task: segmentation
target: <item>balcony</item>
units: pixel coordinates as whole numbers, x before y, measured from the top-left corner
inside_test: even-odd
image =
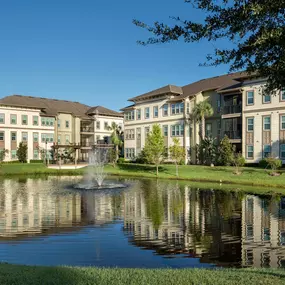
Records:
[[[223,115],[239,114],[241,114],[242,110],[242,105],[240,104],[236,105],[232,105],[224,106],[223,109]]]
[[[238,131],[224,131],[224,136],[226,136],[233,142],[241,142],[242,136],[242,131],[240,130]]]
[[[80,146],[83,147],[93,147],[95,144],[95,142],[90,141],[92,142],[86,142],[82,141],[84,142],[80,142]]]
[[[80,128],[80,132],[83,133],[94,133],[94,128],[89,126],[84,126]]]

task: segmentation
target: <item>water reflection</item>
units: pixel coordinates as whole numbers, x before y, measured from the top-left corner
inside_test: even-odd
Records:
[[[131,184],[130,188],[120,192],[113,191],[101,192],[84,191],[78,192],[68,189],[68,185],[78,182],[76,178],[62,178],[11,180],[0,180],[0,260],[19,263],[56,265],[61,264],[134,267],[162,267],[167,266],[180,267],[209,266],[213,264],[221,266],[285,267],[285,198],[263,197],[232,192],[198,189],[184,183],[168,182],[159,182],[151,180],[140,180],[126,181]],[[28,259],[24,258],[26,252],[33,252]],[[17,250],[10,246],[17,244]],[[45,255],[44,260],[38,258]]]

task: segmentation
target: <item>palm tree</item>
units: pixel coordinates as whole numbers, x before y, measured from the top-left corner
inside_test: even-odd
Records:
[[[213,115],[214,112],[212,107],[210,103],[206,101],[201,101],[203,102],[199,102],[194,108],[193,111],[193,115],[196,120],[200,123],[200,130],[199,134],[202,141],[205,137],[205,117],[209,117]]]
[[[118,160],[119,156],[119,146],[120,148],[123,144],[123,134],[122,127],[118,125],[114,122],[112,122],[111,126],[108,127],[109,131],[112,131],[111,138],[112,142],[115,146],[116,157],[116,161]]]

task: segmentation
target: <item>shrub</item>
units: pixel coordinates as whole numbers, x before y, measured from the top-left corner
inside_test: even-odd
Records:
[[[14,161],[9,161],[1,162],[4,164],[19,164],[20,163],[19,160],[12,160]]]
[[[140,153],[138,155],[135,161],[135,163],[141,164],[145,164],[147,163],[147,159],[144,149],[142,149]]]
[[[240,167],[243,167],[245,165],[246,161],[244,157],[243,157],[241,153],[238,153],[234,155],[234,157],[233,164],[234,164],[236,168],[235,170],[235,174],[237,174],[237,175],[241,174],[240,169]]]
[[[265,159],[267,160],[266,161],[271,168],[271,174],[275,175],[276,174],[276,170],[282,167],[282,161],[279,159],[274,158],[270,157],[269,157]]]
[[[23,163],[27,163],[27,144],[22,142],[21,141],[17,150],[17,153],[16,153],[19,160],[19,162]]]
[[[263,159],[259,161],[259,167],[260,167],[264,169],[268,167],[269,166],[267,160],[265,159]]]
[[[218,149],[218,160],[217,160],[219,164],[225,166],[229,166],[233,164],[234,160],[234,148],[229,139],[226,135],[221,141],[219,146]]]
[[[44,161],[42,160],[38,160],[34,159],[29,161],[31,162],[29,163],[44,163]]]
[[[211,165],[211,164],[216,162],[217,149],[216,142],[215,138],[209,137],[208,137],[201,141],[201,142],[199,146],[198,147],[198,151],[199,163],[202,164]]]
[[[122,164],[126,162],[124,158],[122,157],[120,157],[117,162],[118,164]]]

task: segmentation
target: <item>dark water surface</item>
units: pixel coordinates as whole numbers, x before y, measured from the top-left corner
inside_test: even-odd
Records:
[[[141,180],[120,180],[130,186],[125,189],[106,191],[79,191],[72,189],[71,185],[80,182],[80,178],[60,177],[62,178],[6,180],[0,180],[0,262],[34,265],[60,265],[155,268],[170,267],[174,268],[223,266],[228,267],[285,267],[285,198],[262,197],[234,192],[217,191],[193,188],[190,184],[165,181]]]

